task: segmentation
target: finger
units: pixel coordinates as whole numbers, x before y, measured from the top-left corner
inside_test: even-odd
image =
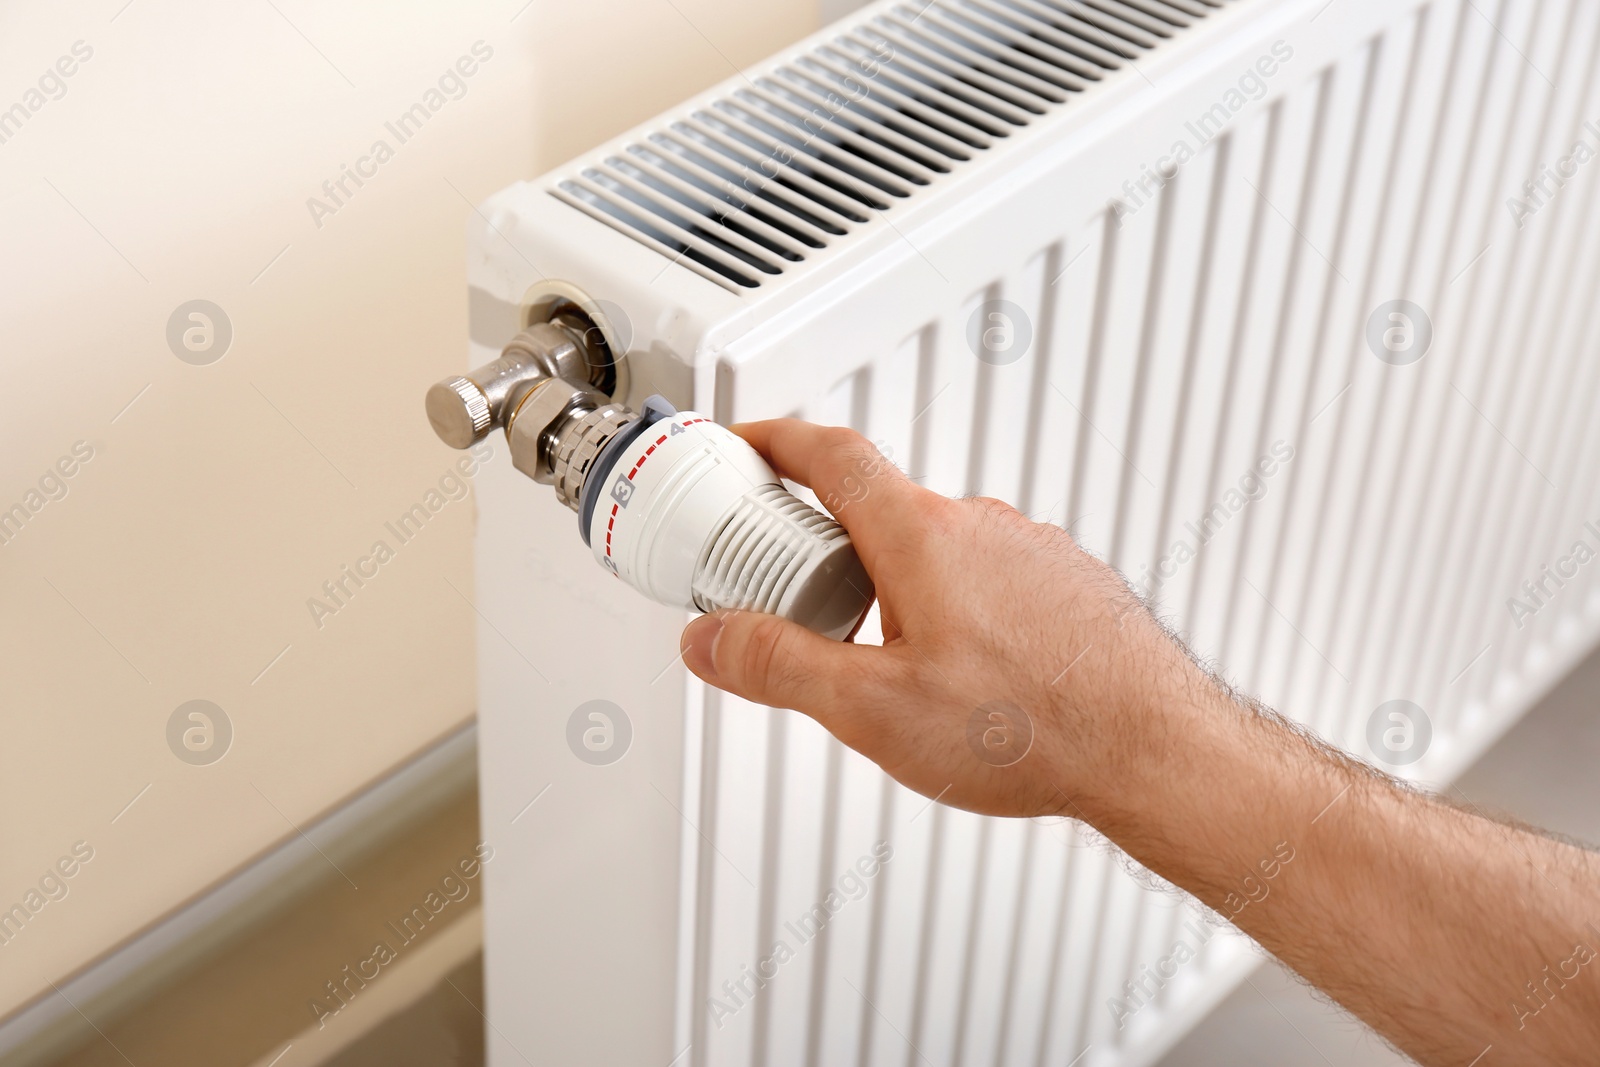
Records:
[[[858,432],[842,427],[824,427],[793,419],[778,419],[737,425],[731,428],[766,458],[780,475],[810,488],[826,508],[847,529],[868,572],[873,572],[882,551],[905,542],[909,526],[920,525],[929,505],[944,498],[913,483]]]
[[[871,667],[863,658],[881,650],[834,641],[778,616],[748,611],[728,611],[706,615],[692,621],[684,631],[680,643],[684,661],[697,676],[723,690],[756,703],[800,710],[827,724],[840,703],[840,694],[854,694],[868,679]]]

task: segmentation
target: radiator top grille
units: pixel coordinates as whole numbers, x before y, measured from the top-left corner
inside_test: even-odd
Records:
[[[908,3],[881,10],[793,60],[745,79],[745,85],[555,182],[551,194],[732,291],[756,288],[898,204],[1221,6],[1221,0],[934,0],[921,7]]]

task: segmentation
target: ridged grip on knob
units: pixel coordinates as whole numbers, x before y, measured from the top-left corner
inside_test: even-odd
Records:
[[[437,383],[427,391],[425,404],[428,417],[435,432],[446,444],[458,449],[464,449],[482,439],[491,429],[493,421],[489,399],[478,385],[467,377],[457,376]]]
[[[872,600],[873,584],[841,525],[802,502],[777,483],[753,488],[733,507],[720,528],[706,543],[696,569],[693,587],[695,606],[705,612],[734,609],[780,615],[828,637],[840,640],[852,633]]]

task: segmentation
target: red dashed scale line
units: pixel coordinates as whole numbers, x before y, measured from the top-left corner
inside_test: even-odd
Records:
[[[650,456],[659,447],[667,441],[669,434],[663,434],[637,459],[627,477],[631,483],[639,470]],[[605,556],[610,560],[612,553],[612,536],[617,515],[620,507],[620,503],[613,503],[608,521],[605,542]],[[712,421],[708,418],[700,417],[678,424],[684,427]],[[613,569],[613,577],[620,577],[617,571]]]

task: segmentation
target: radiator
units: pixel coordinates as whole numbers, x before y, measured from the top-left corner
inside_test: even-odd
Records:
[[[601,305],[629,350],[631,403],[655,391],[726,421],[785,415],[856,427],[930,489],[1002,497],[1111,561],[1225,677],[1341,745],[1420,781],[1446,784],[1593,646],[1600,617],[1595,331],[1600,6],[1564,0],[884,0],[543,178],[498,193],[471,221],[472,360],[488,361],[549,294],[580,291]],[[802,716],[745,704],[698,684],[675,658],[682,613],[646,603],[593,566],[563,510],[499,462],[478,479],[483,832],[497,851],[485,869],[491,1061],[659,1065],[1151,1064],[1256,964],[1261,951],[1071,821],[981,819],[907,792]],[[609,755],[575,758],[571,732],[589,706],[607,707]]]

